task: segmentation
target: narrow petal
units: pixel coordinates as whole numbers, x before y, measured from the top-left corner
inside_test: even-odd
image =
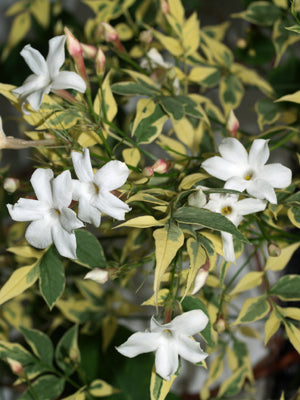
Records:
[[[8,211],[11,217],[14,221],[33,221],[38,220],[44,216],[48,212],[49,208],[46,204],[38,200],[20,198],[17,203],[13,205],[7,204]]]
[[[53,241],[60,255],[67,258],[75,259],[77,258],[76,251],[76,247],[77,247],[75,234],[67,232],[61,225],[59,222],[52,226],[52,235]]]
[[[54,207],[60,210],[64,207],[68,207],[70,204],[72,200],[72,186],[73,188],[72,182],[71,175],[69,170],[65,170],[52,181],[53,203]]]
[[[50,87],[49,85],[47,86],[35,91],[24,98],[24,103],[29,103],[32,108],[34,111],[38,111],[42,103],[44,95],[49,93],[50,91]]]
[[[274,164],[270,164],[263,166],[261,171],[259,175],[259,178],[264,180],[268,182],[269,184],[275,188],[285,188],[291,184],[292,177],[292,173],[290,169],[286,167],[279,163],[272,163]]]
[[[40,77],[34,74],[32,74],[27,77],[22,86],[19,87],[12,90],[12,92],[15,96],[20,97],[25,97],[36,90],[37,88],[39,89],[45,85],[41,85],[41,81]]]
[[[240,176],[241,174],[241,167],[237,166],[229,161],[222,158],[218,156],[214,156],[214,157],[209,158],[202,163],[201,166],[203,169],[211,175],[225,181],[234,176]]]
[[[84,187],[83,183],[78,180],[74,179],[72,179],[72,199],[76,201],[78,201],[80,197],[82,195],[83,185]]]
[[[60,36],[56,36],[49,40],[49,50],[46,61],[47,61],[48,66],[50,75],[53,80],[57,75],[58,75],[59,71],[63,64],[65,60],[65,53],[64,46],[66,38],[65,34]]]
[[[235,255],[233,243],[233,238],[231,234],[226,232],[221,232],[221,234],[223,245],[223,255],[225,260],[229,262],[234,262],[235,260]]]
[[[130,336],[126,342],[116,348],[121,354],[127,357],[131,358],[136,356],[140,354],[149,352],[156,351],[159,341],[160,333],[143,332],[136,332]]]
[[[46,62],[44,58],[39,51],[33,48],[29,45],[26,45],[22,50],[20,53],[21,55],[25,60],[30,69],[37,75],[47,75],[48,73],[48,67]]]
[[[170,326],[171,331],[173,332],[175,336],[183,334],[189,336],[194,335],[202,331],[206,326],[208,322],[208,318],[202,310],[193,310],[184,313],[176,317],[171,321]]]
[[[232,163],[242,165],[247,165],[248,163],[248,154],[246,150],[239,140],[235,138],[230,137],[223,140],[219,147],[219,151],[222,157],[226,160]]]
[[[161,342],[156,352],[155,357],[155,363],[156,373],[166,380],[170,380],[173,374],[174,375],[178,368],[178,358],[177,343],[173,340],[166,339]]]
[[[52,225],[46,221],[48,220],[43,218],[32,222],[28,227],[25,233],[25,237],[28,242],[29,243],[33,246],[40,249],[44,249],[52,244],[51,226]]]
[[[68,208],[65,207],[61,209],[59,220],[60,219],[61,226],[68,232],[72,234],[75,229],[78,229],[84,226],[84,224],[77,217],[76,213],[72,210]]]
[[[256,179],[252,180],[247,189],[247,192],[254,197],[258,198],[259,199],[267,199],[270,203],[275,204],[277,204],[277,199],[276,194],[272,186],[266,181],[262,179]]]
[[[84,150],[83,148],[83,153],[76,152],[72,151],[71,156],[76,175],[81,182],[91,182],[94,180],[94,176],[91,163],[89,151],[86,147]]]
[[[79,201],[78,212],[78,217],[83,221],[87,223],[93,224],[96,228],[100,226],[101,218],[101,213],[97,208],[93,206],[83,197],[81,197]]]
[[[268,140],[260,139],[255,139],[252,144],[249,153],[249,164],[255,168],[259,168],[264,165],[267,161],[269,157],[270,154],[268,146]]]
[[[204,360],[208,355],[208,354],[204,352],[201,348],[199,343],[190,338],[185,336],[181,336],[181,337],[177,339],[177,346],[179,355],[186,360],[192,363],[198,363]]]
[[[115,160],[114,160],[107,163],[101,168],[96,172],[94,180],[97,185],[99,186],[100,190],[104,188],[109,191],[117,189],[121,187],[125,183],[127,179],[129,174],[129,170],[125,163]]]
[[[248,198],[237,202],[235,207],[236,207],[237,214],[242,215],[246,215],[258,212],[265,210],[266,206],[266,201],[258,199]]]
[[[125,218],[125,213],[130,211],[131,209],[128,205],[118,198],[109,192],[104,191],[106,192],[101,192],[98,194],[97,201],[95,204],[91,204],[96,207],[102,212],[118,220],[124,220]]]
[[[51,85],[51,89],[53,90],[66,89],[73,89],[78,91],[82,93],[84,93],[86,89],[86,84],[85,82],[77,73],[68,71],[61,71],[53,80]]]
[[[30,180],[32,186],[38,199],[39,200],[46,203],[50,205],[52,205],[53,202],[52,195],[51,183],[50,183],[53,178],[53,171],[50,169],[39,168],[37,169],[36,169],[32,176]]]
[[[248,187],[249,183],[250,182],[246,180],[242,178],[244,177],[239,177],[235,176],[227,180],[224,186],[225,189],[229,189],[236,190],[242,192]]]

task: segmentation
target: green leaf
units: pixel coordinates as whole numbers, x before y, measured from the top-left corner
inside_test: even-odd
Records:
[[[290,301],[299,301],[300,299],[300,275],[285,275],[276,282],[272,288],[270,292],[278,297],[283,300]]]
[[[65,382],[64,378],[60,378],[54,375],[45,375],[40,377],[33,382],[31,386],[18,400],[34,400],[38,399],[49,400],[54,400],[58,398],[64,389]]]
[[[238,369],[231,377],[227,379],[222,383],[218,393],[218,399],[223,399],[225,395],[227,399],[227,397],[236,395],[240,390],[243,384],[245,379],[248,372],[248,368],[245,366],[243,367]]]
[[[233,15],[233,17],[239,17],[244,19],[252,23],[264,26],[269,26],[274,24],[279,18],[281,14],[281,9],[271,3],[267,1],[253,1],[249,6],[246,11]]]
[[[280,116],[280,106],[277,104],[272,101],[274,100],[268,99],[264,99],[257,101],[255,105],[255,109],[258,115],[258,123],[261,129],[267,124],[272,124],[278,120]]]
[[[286,29],[293,32],[300,34],[300,25],[292,25],[294,26],[286,27],[284,28]]]
[[[183,118],[184,116],[184,107],[182,103],[178,100],[178,96],[176,97],[166,96],[162,96],[158,99],[160,102],[162,107],[168,115],[172,115],[175,120],[179,120]]]
[[[53,345],[49,337],[44,333],[37,330],[25,328],[26,327],[21,327],[20,329],[24,336],[27,342],[32,349],[35,355],[45,364],[51,367],[53,358]]]
[[[52,245],[44,255],[41,260],[40,265],[40,278],[39,280],[41,293],[48,305],[51,310],[56,302],[60,297],[64,291],[65,283],[65,277],[64,268],[60,257],[57,251],[53,245]]]
[[[89,232],[85,230],[76,230],[75,232],[77,244],[77,248],[76,252],[78,258],[74,261],[82,265],[87,266],[93,268],[97,267],[101,268],[105,268],[106,264],[106,261],[102,247],[96,237]]]
[[[244,90],[243,86],[240,81],[236,76],[231,74],[232,75],[227,75],[221,78],[220,87],[220,99],[224,109],[228,114],[231,109],[236,109],[240,104],[244,94]]]
[[[68,375],[72,374],[75,368],[80,361],[80,353],[77,342],[78,340],[78,327],[79,326],[75,325],[67,331],[60,340],[58,344],[56,349],[55,354],[56,361],[59,367]]]
[[[245,242],[249,243],[245,236],[240,233],[232,222],[227,219],[226,217],[219,213],[215,213],[208,210],[190,206],[185,206],[187,207],[182,207],[176,210],[173,215],[174,219],[181,223],[194,224],[220,231],[228,232],[235,236],[236,238]]]
[[[267,300],[266,295],[263,295],[258,297],[252,298],[248,298],[244,303],[237,319],[234,323],[234,324],[247,323],[253,322],[257,320],[261,319],[268,313],[270,309],[270,305],[268,301]]]
[[[206,307],[204,303],[199,299],[191,296],[187,296],[182,302],[182,308],[184,312],[190,311],[192,310],[199,309],[203,311],[207,316],[209,318],[209,315]],[[211,331],[211,325],[210,318],[207,325],[204,330],[202,330],[200,334],[201,334],[209,346],[212,347],[214,346],[214,342],[212,338]]]
[[[133,95],[145,95],[151,97],[152,97],[158,94],[158,91],[153,88],[154,87],[146,86],[146,84],[142,84],[131,82],[119,82],[121,83],[113,84],[111,87],[112,91],[117,94],[130,96]]]

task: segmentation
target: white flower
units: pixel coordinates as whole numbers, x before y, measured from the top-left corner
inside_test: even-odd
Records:
[[[54,243],[58,251],[62,256],[74,259],[76,258],[76,239],[74,230],[83,226],[82,222],[78,220],[75,212],[68,207],[72,200],[72,179],[69,171],[65,171],[53,179],[53,173],[51,169],[45,169],[39,168],[33,174],[31,178],[31,182],[38,200],[21,198],[15,205],[7,204],[8,210],[12,219],[16,221],[32,221],[27,228],[25,235],[26,240],[33,246],[40,249],[43,249]]]
[[[198,333],[204,329],[208,322],[208,317],[200,310],[192,310],[174,318],[171,322],[163,325],[158,322],[152,316],[150,327],[150,331],[142,332],[137,332],[130,336],[128,340],[117,348],[120,353],[131,358],[143,353],[151,352],[155,352],[155,362],[156,372],[164,379],[169,381],[178,369],[178,355],[187,360],[193,363],[198,363],[204,360],[209,355],[201,349],[200,344],[189,337]]]
[[[265,165],[269,157],[268,140],[260,139],[255,139],[252,144],[248,155],[243,145],[236,138],[225,138],[219,147],[220,153],[222,157],[216,156],[210,158],[202,163],[202,167],[210,174],[226,182],[224,188],[242,191],[246,190],[251,195],[259,199],[266,199],[271,203],[276,204],[277,200],[274,188],[284,188],[291,184],[291,170],[279,163]]]
[[[108,281],[109,277],[108,271],[104,269],[96,268],[94,268],[94,269],[88,272],[84,277],[84,279],[89,279],[101,284],[103,284]]]
[[[84,149],[82,153],[72,152],[71,155],[76,174],[79,180],[73,180],[73,199],[79,202],[78,211],[78,215],[81,220],[92,224],[97,227],[100,225],[101,217],[102,212],[118,220],[125,220],[125,213],[131,210],[129,206],[110,192],[116,190],[124,184],[128,178],[129,172],[128,168],[124,162],[114,160],[107,163],[94,174],[92,167],[88,148]]]
[[[173,64],[169,62],[164,61],[164,60],[160,53],[155,48],[151,48],[148,52],[147,54],[147,58],[143,58],[140,63],[141,67],[148,70],[154,68],[158,68],[169,69],[173,67]]]
[[[264,210],[266,206],[266,201],[258,199],[248,198],[238,201],[238,196],[231,194],[220,194],[216,193],[214,194],[210,194],[209,199],[207,203],[203,208],[207,209],[211,211],[223,214],[226,217],[236,226],[238,226],[242,220],[244,215],[255,213]],[[221,232],[222,239],[223,243],[223,255],[226,261],[233,262],[235,261],[235,256],[233,242],[233,238],[231,234],[227,232]]]
[[[86,89],[86,85],[84,81],[77,73],[68,71],[59,71],[65,60],[64,45],[67,36],[63,35],[61,36],[57,36],[49,40],[49,50],[46,61],[39,51],[33,48],[29,45],[26,45],[20,53],[33,73],[25,80],[22,86],[11,91],[20,99],[23,113],[25,114],[29,114],[27,110],[23,107],[26,103],[30,104],[33,110],[37,111],[41,106],[44,94],[48,94],[51,90],[68,89],[74,89],[83,93]]]

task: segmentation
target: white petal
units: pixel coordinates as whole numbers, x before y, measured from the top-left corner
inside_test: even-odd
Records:
[[[61,209],[61,210],[59,219],[61,224],[64,229],[70,233],[72,233],[74,229],[78,229],[84,226],[84,224],[77,217],[76,213],[72,210],[68,208],[65,207]]]
[[[269,155],[268,140],[260,139],[255,139],[252,144],[249,153],[249,163],[250,165],[256,167],[254,168],[259,168],[264,165],[267,161],[269,157]]]
[[[28,227],[25,233],[25,237],[28,242],[33,246],[40,249],[43,249],[47,247],[52,244],[52,242],[51,225],[48,223],[46,218],[43,219],[43,218],[36,221],[33,221]]]
[[[178,368],[178,355],[176,342],[173,340],[169,340],[165,339],[164,341],[160,343],[155,355],[155,363],[156,373],[166,380],[170,380],[173,374],[174,375]]]
[[[118,198],[109,192],[102,192],[102,191],[98,194],[97,198],[97,202],[91,205],[93,205],[99,209],[102,212],[118,220],[124,220],[125,218],[125,213],[130,211],[131,209],[128,205]]]
[[[265,210],[266,206],[266,201],[258,199],[247,198],[237,202],[236,206],[236,210],[239,215],[246,215],[258,212]]]
[[[179,355],[186,360],[192,363],[198,363],[204,360],[208,355],[208,354],[204,352],[201,348],[199,343],[188,337],[182,336],[181,337],[177,339],[177,346]]]
[[[242,171],[240,167],[234,164],[229,161],[222,158],[218,156],[214,156],[214,157],[209,158],[202,163],[201,167],[211,175],[225,181],[234,176],[240,176]]]
[[[72,182],[71,175],[69,170],[65,170],[55,178],[52,182],[53,202],[54,207],[60,210],[64,207],[68,207],[70,204],[72,200],[72,189],[73,187]]]
[[[44,58],[39,51],[33,48],[29,45],[26,45],[22,50],[20,53],[21,55],[25,60],[31,70],[37,75],[47,75],[48,73],[48,67],[46,62]]]
[[[127,179],[129,174],[129,170],[125,163],[115,160],[114,160],[107,163],[101,168],[96,172],[94,180],[97,185],[99,186],[100,190],[104,188],[110,191],[117,189],[125,183]]]
[[[12,92],[15,96],[20,97],[24,97],[24,98],[33,92],[38,88],[39,89],[45,86],[41,85],[41,81],[40,77],[34,74],[33,74],[29,76],[28,76],[24,82],[22,86],[19,87],[12,90]]]
[[[83,197],[81,197],[79,201],[78,212],[78,217],[83,221],[87,223],[93,224],[96,228],[100,226],[101,218],[101,212],[95,207],[91,205],[88,201],[88,200]]]
[[[94,176],[93,172],[90,158],[89,151],[86,147],[84,150],[83,148],[83,153],[75,152],[71,152],[71,156],[75,172],[78,178],[81,182],[91,182],[94,180]]]
[[[11,217],[15,221],[31,221],[38,220],[44,216],[48,212],[49,208],[45,203],[38,201],[40,200],[28,199],[20,198],[17,203],[13,205],[7,204],[8,211]]]
[[[291,184],[292,177],[292,173],[290,169],[286,167],[279,163],[272,163],[274,164],[270,164],[263,166],[261,171],[259,174],[259,178],[264,180],[268,182],[269,184],[275,188],[285,188]]]
[[[86,84],[85,82],[77,73],[68,71],[61,71],[53,80],[51,85],[51,89],[53,90],[66,89],[73,89],[78,91],[82,93],[84,93],[86,89]]]
[[[52,205],[53,201],[52,196],[51,181],[53,177],[53,171],[50,169],[37,168],[35,171],[32,175],[31,179],[30,180],[32,186],[38,199],[39,200],[44,202],[50,205]]]
[[[72,180],[72,199],[76,201],[78,201],[83,192],[83,187],[84,185],[79,180],[73,179]]]
[[[50,87],[49,85],[47,86],[35,91],[24,98],[24,103],[28,102],[34,111],[38,111],[41,105],[43,100],[44,94],[48,94],[50,91]],[[23,99],[22,97],[21,101]]]
[[[202,331],[206,326],[208,322],[208,318],[202,310],[193,310],[184,313],[176,317],[171,321],[170,326],[171,331],[173,332],[175,336],[183,334],[189,336],[194,335]]]
[[[57,223],[52,226],[52,235],[53,241],[60,255],[67,258],[75,259],[77,258],[76,251],[76,247],[77,247],[75,234],[67,232],[61,225],[60,223]]]
[[[229,262],[234,262],[235,260],[235,255],[233,243],[233,238],[231,234],[226,232],[221,232],[221,234],[223,245],[223,255],[225,260]]]
[[[64,46],[66,38],[65,34],[60,36],[56,36],[49,40],[49,51],[47,57],[47,62],[51,78],[53,79],[58,75],[59,71],[65,60],[65,53]]]
[[[219,151],[222,157],[226,160],[232,163],[242,165],[247,165],[248,163],[248,155],[246,150],[239,140],[238,140],[234,138],[227,138],[222,141],[222,142],[219,147]]]
[[[165,329],[167,329],[166,325],[170,326],[169,325],[171,324],[161,324],[152,316],[150,323],[150,331],[153,332],[161,332]]]
[[[226,189],[236,190],[242,192],[248,187],[249,183],[250,182],[246,180],[241,177],[233,177],[229,179],[228,179],[225,184],[224,187]]]
[[[108,281],[109,277],[108,271],[104,269],[96,268],[94,268],[94,269],[88,272],[84,277],[84,279],[90,279],[98,283],[103,284]]]
[[[121,354],[127,357],[131,358],[136,356],[140,354],[149,352],[156,351],[159,343],[160,333],[142,332],[136,332],[130,336],[126,342],[116,348]]]
[[[262,179],[256,178],[258,179],[251,180],[249,185],[247,189],[247,192],[254,197],[258,198],[259,199],[267,199],[270,203],[275,204],[277,204],[277,198],[274,190],[272,186],[266,181]]]

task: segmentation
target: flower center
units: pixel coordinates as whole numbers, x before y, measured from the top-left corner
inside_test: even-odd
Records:
[[[94,183],[93,184],[96,195],[97,194],[99,193],[99,187]]]
[[[226,206],[221,209],[221,213],[224,215],[228,215],[232,213],[233,210],[231,206]]]
[[[253,172],[248,172],[244,175],[244,179],[248,181],[252,179],[253,176]]]

